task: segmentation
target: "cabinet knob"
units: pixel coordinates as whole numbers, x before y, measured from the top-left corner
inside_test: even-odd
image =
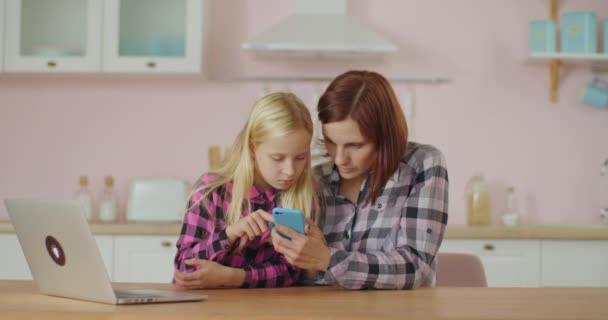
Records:
[[[55,67],[56,66],[56,62],[54,61],[48,61],[47,64],[47,66],[51,67]]]
[[[485,244],[484,247],[483,247],[485,251],[493,251],[495,248],[495,246],[491,244]]]
[[[162,242],[161,240],[161,246],[165,248],[170,248],[172,246],[172,242],[167,240],[163,240]]]
[[[154,62],[148,62],[147,65],[149,68],[153,68],[156,67],[156,63]]]

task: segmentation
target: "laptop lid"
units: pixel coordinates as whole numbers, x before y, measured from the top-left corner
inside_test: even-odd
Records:
[[[101,256],[82,211],[81,204],[76,200],[11,199],[6,199],[5,204],[34,279],[39,289],[43,294],[115,304],[117,301]]]

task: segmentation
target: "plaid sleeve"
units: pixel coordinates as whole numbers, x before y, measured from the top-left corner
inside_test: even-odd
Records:
[[[379,251],[371,252],[351,252],[331,247],[330,267],[326,273],[323,280],[328,283],[335,283],[347,289],[413,289],[423,285],[435,285],[435,257],[443,238],[448,216],[448,177],[444,158],[438,150],[427,156],[422,162],[422,167],[415,175],[414,181],[407,197],[402,213],[395,250],[388,252]]]
[[[284,287],[290,286],[297,282],[299,278],[301,270],[291,265],[282,254],[276,252],[272,246],[268,245],[261,249],[265,251],[263,255],[264,256],[272,255],[272,259],[266,259],[261,263],[253,263],[243,268],[245,272],[245,279],[242,288],[261,288]]]
[[[192,198],[191,203],[195,203],[200,200],[199,204],[193,207],[185,214],[180,236],[177,242],[177,252],[174,261],[175,269],[181,271],[189,271],[194,270],[194,267],[185,265],[184,261],[191,258],[205,259],[222,263],[227,256],[231,253],[233,246],[229,243],[226,232],[226,225],[223,219],[223,215],[222,198],[216,189],[205,199],[201,199],[203,195],[202,192],[197,192]]]

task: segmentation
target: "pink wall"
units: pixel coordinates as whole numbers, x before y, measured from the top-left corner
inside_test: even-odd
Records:
[[[463,196],[464,184],[474,171],[483,171],[495,190],[495,216],[504,208],[504,186],[513,185],[517,189],[526,224],[589,224],[599,222],[598,208],[608,205],[608,177],[599,178],[599,166],[608,156],[608,111],[592,109],[579,103],[582,90],[592,74],[583,68],[567,71],[560,84],[560,103],[548,103],[548,67],[526,65],[528,20],[548,17],[549,1],[415,0],[349,1],[349,12],[399,44],[401,51],[383,62],[357,61],[317,61],[257,60],[238,49],[240,42],[291,13],[295,6],[292,1],[214,0],[210,3],[210,19],[205,61],[207,76],[253,76],[336,75],[348,69],[373,69],[394,77],[443,75],[453,80],[447,85],[415,85],[416,102],[414,119],[410,119],[415,140],[436,145],[446,154],[450,177],[450,224],[465,224]],[[82,174],[90,175],[94,193],[100,192],[105,174],[114,174],[123,207],[126,201],[128,182],[136,176],[174,176],[192,180],[207,168],[207,147],[212,144],[229,145],[264,84],[222,83],[191,76],[34,75],[0,75],[0,197],[71,197],[77,188],[77,177]],[[560,1],[562,11],[595,10],[601,19],[608,15],[608,2],[600,0]],[[312,101],[314,85],[302,83],[288,86],[306,101]],[[396,91],[402,95],[413,88],[396,84]],[[271,84],[270,90],[285,90],[285,84]],[[4,207],[0,205],[0,219],[7,219]]]

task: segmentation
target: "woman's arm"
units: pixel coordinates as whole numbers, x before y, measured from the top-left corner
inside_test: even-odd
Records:
[[[423,167],[415,178],[415,183],[412,188],[405,203],[394,250],[387,252],[380,251],[366,252],[352,252],[331,248],[331,259],[324,279],[329,283],[336,283],[347,289],[413,289],[423,285],[433,284],[435,280],[435,270],[431,267],[443,238],[447,222],[448,198],[448,180],[445,161],[439,152],[423,161]]]

